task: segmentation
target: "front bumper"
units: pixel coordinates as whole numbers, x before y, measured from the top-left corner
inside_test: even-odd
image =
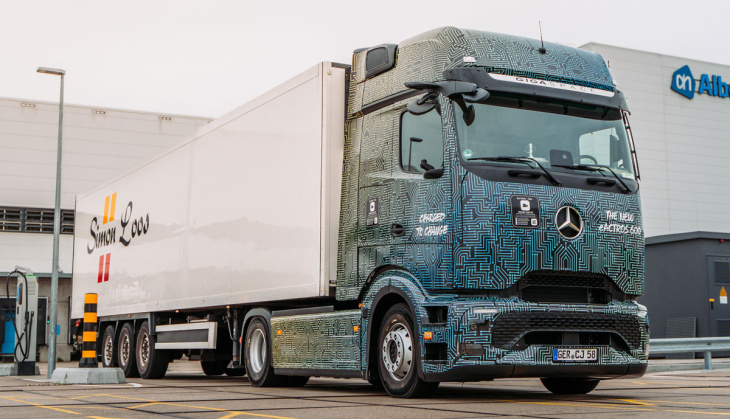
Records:
[[[648,322],[644,308],[632,302],[601,305],[581,304],[542,304],[528,303],[515,299],[502,300],[445,301],[448,311],[447,321],[442,324],[429,324],[426,316],[421,317],[421,332],[431,331],[433,339],[421,342],[422,365],[421,372],[424,381],[477,381],[509,377],[580,377],[601,379],[639,377],[645,373],[648,362]],[[521,340],[527,334],[540,332],[582,334],[600,333],[615,336],[625,345],[592,343],[546,344]],[[554,349],[567,348],[596,348],[598,355],[597,360],[588,362],[566,362],[553,360]],[[500,323],[501,319],[512,322],[515,318],[537,320],[516,325]],[[514,344],[505,345],[504,329],[515,334]],[[426,304],[441,305],[432,300]]]
[[[427,382],[470,381],[483,381],[498,378],[521,377],[580,377],[598,379],[629,378],[638,378],[645,374],[647,367],[647,362],[623,365],[498,365],[485,365],[481,363],[476,363],[472,365],[459,365],[442,372],[426,372],[423,377]]]

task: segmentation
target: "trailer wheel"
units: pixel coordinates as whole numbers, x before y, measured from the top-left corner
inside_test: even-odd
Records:
[[[551,378],[541,378],[541,381],[545,388],[554,394],[587,394],[596,388],[600,381],[597,379],[573,378],[567,377],[553,377]]]
[[[203,371],[206,376],[216,376],[221,375],[226,372],[227,364],[228,366],[229,361],[201,361],[201,367]]]
[[[287,376],[285,380],[283,385],[286,387],[301,387],[305,385],[306,385],[310,378],[309,376]]]
[[[149,379],[159,379],[165,376],[169,363],[169,355],[168,351],[156,349],[154,340],[150,333],[150,327],[146,320],[141,326],[137,336],[136,347],[136,356],[138,372],[142,378]]]
[[[113,325],[107,326],[103,335],[102,342],[101,353],[102,357],[102,366],[105,368],[118,367],[117,352],[116,343],[114,339],[115,335],[115,330]]]
[[[284,378],[275,375],[272,367],[269,328],[265,320],[259,317],[255,317],[251,322],[246,331],[246,336],[244,352],[246,360],[246,368],[249,380],[253,386],[260,387],[271,387],[283,384]]]
[[[135,338],[133,323],[125,323],[121,330],[118,343],[118,352],[117,350],[119,367],[123,370],[125,377],[138,377],[139,375],[136,363]]]
[[[419,363],[419,343],[414,334],[412,316],[408,307],[401,303],[393,306],[387,311],[381,325],[378,343],[379,355],[378,365],[381,379],[384,387],[388,394],[395,397],[413,398],[418,397],[426,397],[435,391],[440,383],[431,383],[423,381],[418,375]]]

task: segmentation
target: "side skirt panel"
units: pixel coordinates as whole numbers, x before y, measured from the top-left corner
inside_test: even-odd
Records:
[[[360,334],[362,315],[360,310],[348,310],[335,312],[271,317],[271,333],[273,365],[277,374],[292,375],[325,375],[344,376],[346,370],[354,372],[361,377],[360,346],[361,341]],[[292,370],[305,370],[298,373]]]

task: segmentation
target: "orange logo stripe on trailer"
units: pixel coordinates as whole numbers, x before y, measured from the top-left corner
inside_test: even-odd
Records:
[[[117,193],[115,193],[106,197],[105,200],[104,212],[102,224],[106,224],[106,223],[114,220],[115,207],[116,201],[116,197]]]

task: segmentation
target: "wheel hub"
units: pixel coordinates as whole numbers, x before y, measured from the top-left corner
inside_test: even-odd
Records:
[[[140,355],[138,361],[142,367],[146,366],[149,360],[150,344],[149,339],[149,335],[144,334],[141,340],[140,351]]]
[[[407,376],[411,369],[413,357],[413,344],[411,336],[407,328],[401,324],[395,324],[387,334],[383,342],[382,351],[383,364],[386,370],[392,378],[398,381],[402,381]]]
[[[113,352],[113,337],[109,337],[105,340],[104,344],[103,353],[105,364],[111,366],[113,359],[112,360]]]
[[[253,332],[253,333],[250,339],[248,357],[251,369],[254,374],[258,374],[264,367],[266,359],[266,344],[265,337],[262,330],[258,329]]]
[[[120,359],[120,361],[125,367],[128,363],[129,359],[130,343],[129,338],[126,334],[122,337],[122,341],[121,350],[119,355]]]

